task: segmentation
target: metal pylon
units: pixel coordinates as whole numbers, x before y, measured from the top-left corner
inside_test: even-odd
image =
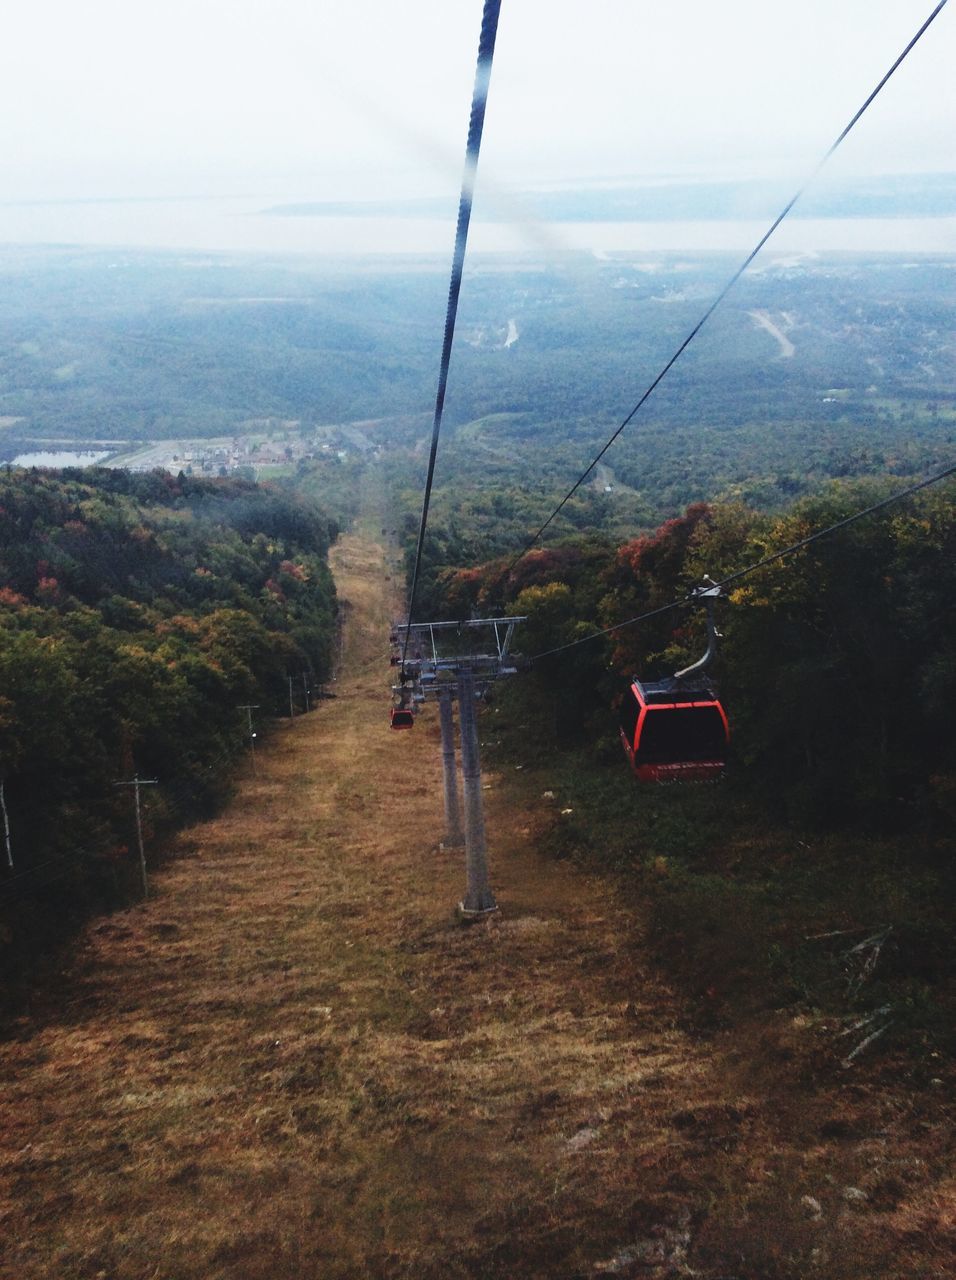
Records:
[[[446,836],[443,843],[449,847],[465,845],[466,891],[457,909],[463,919],[477,919],[498,909],[490,885],[484,820],[476,700],[494,680],[518,672],[510,648],[516,626],[524,617],[491,619],[473,619],[460,622],[446,621],[395,625],[392,632],[393,666],[397,664],[399,651],[404,657],[400,684],[393,689],[403,706],[437,700],[441,719]],[[464,823],[462,828],[455,759],[453,703],[458,698]],[[454,653],[478,629],[489,631],[491,643],[485,652]]]

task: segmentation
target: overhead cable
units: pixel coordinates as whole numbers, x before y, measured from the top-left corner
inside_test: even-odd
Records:
[[[503,576],[507,576],[540,538],[643,406],[692,342],[802,196],[943,9],[948,0],[941,0],[864,101],[795,193],[788,201],[763,235],[642,394],[637,402],[537,531],[508,565]]]
[[[474,191],[500,8],[500,0],[485,0],[483,13],[460,199],[435,406],[430,451],[415,558],[410,587],[405,643],[403,648],[401,670],[404,670],[417,596],[419,577],[442,419]]]
[[[739,568],[711,585],[723,588],[816,542],[868,516],[899,502],[917,492],[956,474],[956,463],[941,471],[879,501],[747,566]],[[689,595],[568,643],[539,653],[529,658],[532,662],[564,652],[665,613],[697,603],[694,595]]]

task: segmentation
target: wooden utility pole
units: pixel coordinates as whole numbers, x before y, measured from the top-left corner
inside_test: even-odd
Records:
[[[253,775],[257,777],[257,767],[255,749],[255,742],[256,734],[253,728],[253,718],[252,714],[254,710],[258,709],[260,704],[243,704],[237,709],[246,711],[248,720],[248,733]]]
[[[497,905],[489,883],[483,810],[480,759],[475,701],[475,684],[473,671],[463,667],[458,674],[459,713],[464,806],[466,865],[466,894],[459,906],[460,915],[467,918],[475,918],[497,910]]]
[[[449,847],[460,847],[464,841],[462,829],[457,777],[453,713],[453,691],[450,683],[439,690],[439,705],[441,732],[446,830],[444,844]]]
[[[293,697],[293,683],[294,677],[290,675],[286,678],[288,679],[289,697],[289,702],[290,718],[295,718],[295,713]]]
[[[137,773],[132,781],[119,781],[113,784],[118,787],[129,786],[134,787],[136,825],[139,857],[144,899],[148,898],[148,882],[142,830],[140,794],[140,787],[150,785],[158,785],[158,779],[140,779]]]
[[[14,866],[12,855],[11,839],[8,814],[5,798],[5,779],[0,776],[0,809],[2,809],[4,828],[6,856],[7,864],[8,868],[12,870]]]

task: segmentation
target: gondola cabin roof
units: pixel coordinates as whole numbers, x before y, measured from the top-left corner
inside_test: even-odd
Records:
[[[632,686],[641,704],[647,706],[681,706],[714,702],[717,695],[711,686],[698,680],[695,684],[687,684],[672,677],[659,681],[640,681],[635,677],[632,682]]]

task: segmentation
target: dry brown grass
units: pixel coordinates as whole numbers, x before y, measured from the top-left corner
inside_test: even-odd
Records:
[[[756,1050],[758,1029],[701,1040],[686,1029],[673,993],[642,957],[640,921],[600,882],[536,854],[548,817],[509,812],[493,786],[487,794],[498,915],[470,928],[456,924],[452,910],[463,889],[462,857],[442,852],[438,733],[427,712],[413,734],[387,733],[386,638],[390,609],[382,548],[352,535],[333,554],[347,621],[337,699],[278,734],[224,816],[186,832],[147,904],[93,926],[63,991],[1,1045],[0,1229],[6,1277],[162,1278],[389,1277],[733,1276],[737,1278],[946,1276],[954,1197],[938,1179],[941,1099],[868,1085],[806,1084],[780,1036]],[[867,1192],[865,1203],[845,1199],[847,1184]],[[799,1203],[805,1194],[820,1202],[819,1217]]]

